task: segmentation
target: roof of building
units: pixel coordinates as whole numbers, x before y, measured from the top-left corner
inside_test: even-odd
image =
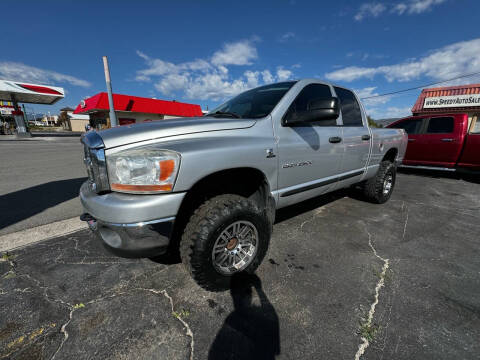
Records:
[[[448,111],[453,108],[424,108],[425,98],[443,96],[467,95],[474,94],[480,94],[480,84],[473,84],[469,85],[464,85],[444,87],[432,88],[423,89],[412,109],[412,114],[431,112],[435,113]],[[477,110],[480,109],[480,106],[471,106],[467,107],[455,107],[455,111]]]
[[[74,111],[74,109],[70,107],[66,106],[68,107],[61,108],[60,111],[68,111],[66,112],[70,111]]]
[[[202,113],[200,105],[184,103],[173,101],[168,101],[127,95],[113,94],[114,107],[116,111],[122,111],[142,113],[161,114],[166,115],[187,117],[202,116]],[[82,101],[77,107],[74,112],[75,114],[80,113],[91,113],[99,111],[108,111],[109,109],[108,96],[106,92],[102,92]]]

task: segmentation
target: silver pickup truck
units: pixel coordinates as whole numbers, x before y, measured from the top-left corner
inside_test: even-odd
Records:
[[[247,91],[224,103],[203,117],[166,120],[118,127],[98,132],[89,132],[82,137],[85,153],[85,161],[89,179],[80,188],[80,196],[85,212],[81,217],[110,250],[121,256],[136,257],[153,257],[169,251],[179,251],[183,263],[199,285],[210,290],[226,289],[232,275],[239,272],[254,272],[263,259],[268,248],[276,210],[335,190],[355,185],[360,188],[367,200],[377,203],[385,203],[391,195],[395,182],[397,164],[401,163],[406,149],[407,137],[402,129],[369,129],[364,109],[353,91],[313,79],[307,79],[266,85]]]

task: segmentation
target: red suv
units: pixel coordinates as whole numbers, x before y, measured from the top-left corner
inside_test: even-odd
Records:
[[[402,165],[441,168],[447,169],[466,168],[473,170],[480,170],[480,120],[477,115],[469,118],[467,114],[437,114],[426,116],[414,116],[405,118],[397,121],[387,126],[389,128],[401,128],[405,130],[408,135],[408,144],[405,156]]]

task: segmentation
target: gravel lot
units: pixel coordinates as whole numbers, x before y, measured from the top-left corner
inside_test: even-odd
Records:
[[[478,184],[455,178],[427,176],[423,174],[400,173],[392,199],[385,205],[368,204],[340,192],[279,211],[269,252],[256,277],[236,279],[231,291],[211,294],[197,287],[179,264],[162,261],[123,259],[112,256],[86,231],[32,245],[4,256],[0,264],[0,358],[25,359],[84,359],[88,358],[129,359],[354,359],[362,343],[366,347],[362,359],[478,359],[480,348],[480,195]],[[373,321],[368,322],[370,310]],[[378,305],[374,299],[378,291]]]

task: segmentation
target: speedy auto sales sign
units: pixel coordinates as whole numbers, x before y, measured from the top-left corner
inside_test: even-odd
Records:
[[[434,97],[429,97],[425,98],[423,109],[432,108],[448,108],[461,107],[480,106],[480,94],[469,94],[465,95],[442,96]]]

